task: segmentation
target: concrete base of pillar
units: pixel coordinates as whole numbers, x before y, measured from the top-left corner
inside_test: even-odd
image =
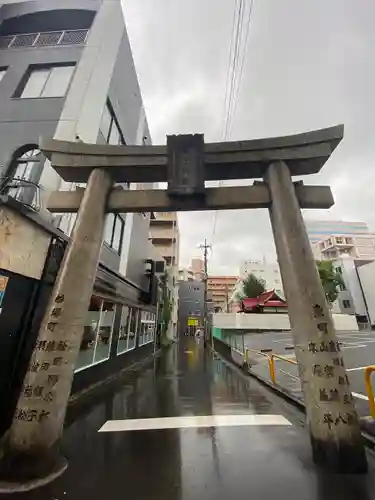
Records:
[[[333,473],[354,474],[366,474],[368,470],[366,455],[363,444],[350,444],[346,441],[334,443],[331,441],[318,440],[310,435],[312,450],[313,460],[315,464],[322,467],[326,470]]]
[[[12,493],[25,492],[45,486],[56,479],[64,473],[68,466],[68,461],[58,451],[52,450],[42,456],[36,454],[28,455],[21,453],[5,454],[0,460],[0,493]]]

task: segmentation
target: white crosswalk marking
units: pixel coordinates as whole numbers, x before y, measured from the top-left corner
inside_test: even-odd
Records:
[[[292,424],[286,418],[281,415],[262,415],[252,414],[242,415],[236,414],[234,415],[215,415],[193,416],[169,417],[159,418],[137,419],[113,420],[107,421],[99,430],[99,432],[114,432],[144,430],[173,429],[188,428],[211,427],[240,426],[288,426]]]

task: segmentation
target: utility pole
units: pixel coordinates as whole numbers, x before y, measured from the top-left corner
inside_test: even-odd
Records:
[[[227,282],[225,286],[226,302],[226,313],[227,313],[231,312],[229,310],[229,289],[228,284]]]
[[[207,299],[208,293],[207,295],[208,287],[208,249],[211,248],[211,245],[207,244],[207,240],[205,238],[204,244],[199,246],[199,248],[203,249],[204,253],[204,280],[203,278],[204,284],[204,337],[207,341],[208,339],[208,314]]]

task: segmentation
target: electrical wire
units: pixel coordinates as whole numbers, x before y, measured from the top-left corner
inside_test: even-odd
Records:
[[[238,10],[234,51],[232,66],[231,78],[231,82],[228,103],[227,108],[227,112],[225,118],[224,136],[221,140],[226,140],[228,136],[230,119],[234,94],[236,86],[237,72],[237,66],[239,53],[241,45],[244,11],[244,0],[240,0]]]
[[[235,0],[232,22],[228,67],[227,71],[223,106],[221,136],[221,140],[225,140],[230,136],[236,112],[240,91],[245,60],[247,55],[248,41],[253,10],[254,0],[250,0],[247,13],[245,34],[243,38],[243,30],[246,7],[246,0]],[[212,257],[216,233],[218,217],[218,210],[214,214],[213,226],[211,256]],[[223,186],[223,181],[218,181],[218,187]]]
[[[248,42],[253,11],[254,4],[254,0],[249,0],[249,6],[247,10],[246,27],[244,37],[243,30],[246,7],[246,0],[235,0],[232,23],[229,57],[225,88],[222,119],[221,136],[221,140],[227,140],[231,133],[239,99],[243,73],[248,47]],[[218,215],[218,211],[215,210],[213,224],[212,243],[212,254],[216,234]],[[218,181],[218,187],[223,186],[223,181]]]
[[[231,35],[229,55],[227,71],[226,78],[225,90],[223,104],[221,123],[221,128],[220,137],[223,137],[224,133],[225,120],[224,118],[226,114],[226,109],[228,97],[229,84],[230,76],[230,71],[233,51],[233,47],[235,35],[236,23],[236,17],[237,7],[239,0],[235,0],[235,4],[234,6],[232,22]]]
[[[228,135],[230,135],[232,131],[233,121],[235,117],[241,88],[243,71],[246,59],[248,48],[248,43],[251,23],[254,4],[254,0],[250,0],[250,1],[246,23],[246,27],[244,43],[243,48],[243,54],[241,62],[237,88],[236,94],[234,98],[234,102],[232,115],[229,128]]]

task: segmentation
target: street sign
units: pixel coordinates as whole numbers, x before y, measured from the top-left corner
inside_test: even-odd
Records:
[[[199,320],[195,318],[188,318],[188,326],[198,326],[199,324]]]

